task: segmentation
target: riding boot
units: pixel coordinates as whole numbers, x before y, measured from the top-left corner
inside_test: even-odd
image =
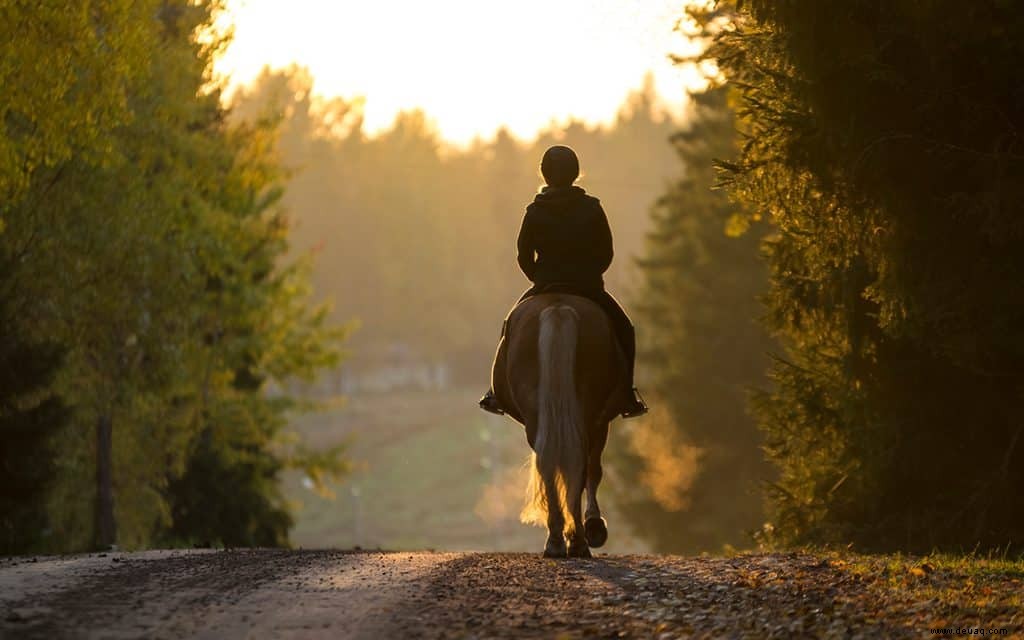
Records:
[[[478,401],[478,406],[485,411],[498,415],[505,415],[505,411],[501,407],[494,393],[493,389],[488,389],[484,396]],[[507,317],[503,320],[499,342],[504,339],[507,331],[508,319]]]
[[[641,396],[637,388],[633,386],[635,363],[635,331],[631,323],[619,323],[617,329],[619,339],[625,353],[626,363],[627,391],[623,400],[620,413],[624,419],[642,416],[648,412],[648,408]]]
[[[629,392],[625,401],[623,409],[620,416],[625,419],[642,416],[649,411],[648,407],[640,395],[639,390],[635,387],[631,387],[631,391]]]
[[[642,416],[647,413],[649,409],[640,394],[638,389],[633,385],[633,365],[631,360],[627,370],[627,387],[629,390],[624,398],[621,410],[621,417],[625,419]]]
[[[504,415],[505,413],[503,409],[499,406],[498,401],[492,389],[489,389],[483,397],[479,401],[479,407],[484,410],[497,415]]]

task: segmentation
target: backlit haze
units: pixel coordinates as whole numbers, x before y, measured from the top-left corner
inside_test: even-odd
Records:
[[[294,171],[282,201],[292,224],[289,240],[295,251],[315,254],[311,279],[315,296],[333,302],[332,321],[360,323],[346,342],[347,359],[316,382],[315,393],[325,399],[345,397],[344,407],[303,418],[296,428],[311,442],[330,446],[352,437],[350,453],[357,469],[339,485],[335,500],[325,500],[292,476],[286,485],[286,497],[303,504],[290,538],[300,546],[523,550],[534,546],[537,533],[517,519],[525,485],[522,462],[527,451],[521,430],[507,420],[481,412],[476,402],[487,386],[501,319],[528,284],[516,263],[514,246],[524,207],[538,187],[537,163],[547,145],[558,139],[580,152],[584,188],[601,198],[613,232],[616,258],[604,276],[608,289],[625,300],[636,280],[632,258],[642,252],[651,206],[683,169],[669,139],[681,124],[664,114],[680,115],[688,88],[703,84],[698,73],[671,64],[670,53],[693,55],[692,45],[673,28],[684,7],[680,0],[453,0],[409,1],[228,0],[218,27],[234,29],[234,39],[215,68],[231,89],[251,84],[266,66],[285,72],[268,75],[235,102],[236,114],[255,113],[270,103],[281,112],[279,158]],[[671,501],[673,486],[687,486],[694,450],[650,438],[637,454],[665,481],[651,491]],[[648,551],[647,542],[622,526],[606,549],[613,552]],[[349,105],[362,109],[362,130],[329,127]],[[341,98],[324,110],[316,98]],[[518,141],[494,134],[506,126]],[[400,118],[396,115],[418,109],[426,115]],[[570,120],[605,126],[568,126]],[[615,514],[614,498],[604,508]]]
[[[277,68],[295,64],[308,68],[314,80],[315,93],[322,96],[365,97],[365,127],[369,134],[387,127],[399,111],[422,107],[446,140],[463,144],[478,136],[488,138],[504,124],[519,138],[529,138],[552,121],[563,122],[572,117],[591,123],[611,121],[629,90],[640,86],[647,71],[652,74],[657,92],[671,112],[678,112],[685,99],[684,87],[699,82],[696,72],[672,66],[668,52],[686,52],[687,41],[671,29],[681,11],[679,0],[520,0],[514,3],[476,0],[380,0],[373,3],[349,0],[228,0],[222,23],[234,26],[234,40],[216,66],[217,73],[230,75],[230,87],[251,82],[265,65]]]

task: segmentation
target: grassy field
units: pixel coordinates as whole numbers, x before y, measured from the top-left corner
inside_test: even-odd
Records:
[[[347,440],[351,441],[350,456],[357,468],[345,481],[333,487],[334,499],[323,499],[305,487],[299,476],[288,477],[285,484],[286,497],[298,506],[296,525],[292,532],[293,545],[305,547],[352,547],[398,549],[533,551],[541,549],[545,531],[518,523],[526,479],[524,464],[529,451],[522,428],[511,420],[482,412],[476,406],[479,389],[437,392],[415,391],[350,396],[342,408],[303,418],[297,427],[312,445],[330,445]],[[615,517],[613,505],[607,492],[601,498],[611,531],[608,545],[601,550],[612,552],[642,552],[648,549],[628,534],[627,527]]]

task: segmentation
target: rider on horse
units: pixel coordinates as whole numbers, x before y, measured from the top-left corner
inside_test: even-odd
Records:
[[[612,237],[607,218],[599,200],[572,183],[579,177],[579,160],[571,148],[559,145],[548,148],[542,159],[541,172],[547,184],[527,208],[518,238],[518,264],[533,286],[524,293],[519,302],[539,293],[568,293],[583,296],[597,303],[607,314],[626,359],[629,392],[622,398],[619,413],[626,418],[642,415],[647,412],[647,408],[633,384],[635,349],[635,333],[632,323],[618,302],[604,289],[603,274],[610,265],[613,255]],[[481,408],[492,413],[504,414],[492,389],[478,402]]]

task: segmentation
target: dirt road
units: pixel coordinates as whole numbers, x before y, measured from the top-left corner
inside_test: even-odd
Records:
[[[911,615],[878,617],[887,607],[861,578],[815,556],[796,554],[746,555],[733,558],[691,558],[648,556],[603,556],[588,560],[545,560],[535,555],[477,553],[385,553],[326,551],[242,550],[97,554],[59,558],[0,560],[0,638],[345,638],[651,638],[928,637],[927,627],[913,625]]]

